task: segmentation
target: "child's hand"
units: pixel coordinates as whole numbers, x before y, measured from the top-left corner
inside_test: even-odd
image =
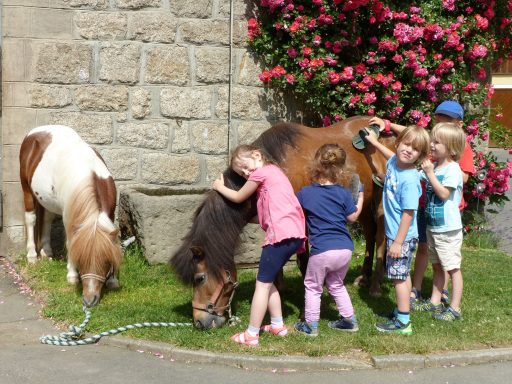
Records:
[[[434,168],[434,164],[428,158],[424,160],[421,165],[422,170],[427,174],[433,172]]]
[[[365,129],[368,134],[364,137],[369,143],[373,143],[377,141],[378,139],[377,135],[374,130],[371,129],[367,127]]]
[[[223,176],[221,173],[220,178],[216,179],[213,183],[212,188],[217,191],[222,187],[224,186],[224,181]]]
[[[389,249],[388,253],[391,258],[399,258],[401,255],[402,244],[400,244],[395,242],[394,241]]]
[[[369,120],[369,124],[372,125],[378,125],[379,127],[379,131],[383,131],[385,127],[385,123],[383,119],[374,116]]]

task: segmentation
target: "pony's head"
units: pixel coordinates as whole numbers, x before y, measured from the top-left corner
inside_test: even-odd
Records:
[[[197,328],[204,329],[223,326],[231,315],[231,300],[237,285],[234,255],[240,239],[240,234],[244,226],[255,213],[254,204],[249,200],[241,204],[236,204],[227,200],[215,191],[208,191],[204,200],[195,213],[192,226],[178,251],[171,257],[170,262],[171,267],[184,283],[192,285],[193,289],[192,307],[194,323]],[[245,180],[228,168],[224,173],[225,184],[231,188],[238,189],[244,184]]]
[[[122,254],[119,242],[119,230],[106,212],[100,210],[98,206],[97,187],[94,183],[88,183],[77,190],[66,217],[66,232],[68,255],[68,259],[78,270],[82,284],[82,293],[84,305],[91,307],[99,303],[103,286],[109,281],[117,282],[116,277],[120,266]]]

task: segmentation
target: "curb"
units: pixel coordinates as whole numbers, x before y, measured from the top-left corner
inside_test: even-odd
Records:
[[[386,369],[390,370],[403,369],[419,369],[452,366],[461,366],[512,361],[512,348],[495,348],[479,350],[438,353],[423,355],[406,354],[400,355],[384,355],[372,356],[370,362],[352,359],[327,357],[323,358],[314,358],[303,356],[286,356],[278,357],[256,356],[249,356],[180,349],[165,343],[131,339],[123,337],[109,337],[100,341],[101,344],[159,355],[166,359],[189,363],[202,363],[221,364],[244,369],[274,371],[278,370],[287,372],[294,371],[326,371]]]

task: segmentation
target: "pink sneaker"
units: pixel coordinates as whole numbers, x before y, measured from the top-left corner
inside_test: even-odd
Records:
[[[268,332],[273,334],[277,336],[283,337],[287,335],[288,334],[288,330],[286,326],[284,325],[281,327],[271,327],[273,326],[269,324],[262,327],[261,328],[261,332]]]
[[[251,336],[248,332],[244,331],[236,334],[231,337],[230,339],[235,342],[241,344],[252,347],[258,346],[259,342],[259,336]]]

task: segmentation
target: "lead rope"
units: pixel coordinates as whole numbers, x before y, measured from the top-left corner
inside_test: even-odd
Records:
[[[40,337],[39,341],[43,344],[63,346],[73,346],[93,344],[99,341],[102,337],[114,335],[128,330],[152,327],[188,327],[194,325],[191,323],[159,322],[147,322],[131,324],[106,331],[83,339],[83,329],[85,328],[91,317],[91,312],[85,305],[83,309],[85,316],[83,323],[78,326],[71,325],[68,332],[61,333],[57,336],[48,335]],[[122,242],[123,250],[136,239],[132,237]]]

